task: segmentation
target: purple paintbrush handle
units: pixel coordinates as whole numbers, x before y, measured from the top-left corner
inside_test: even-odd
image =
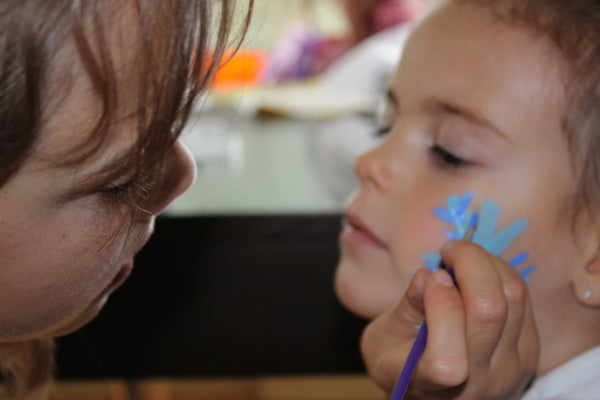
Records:
[[[426,346],[428,331],[426,321],[424,320],[418,332],[402,371],[396,383],[390,398],[390,400],[402,400],[405,395],[412,377],[422,354]],[[458,287],[455,278],[454,270],[447,268],[446,264],[440,263],[440,269],[445,269],[451,277],[456,287]]]
[[[405,395],[412,377],[422,354],[425,348],[427,340],[428,332],[427,324],[424,320],[418,332],[407,359],[392,392],[390,400],[402,400]]]

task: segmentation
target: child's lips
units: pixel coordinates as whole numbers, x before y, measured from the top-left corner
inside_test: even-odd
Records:
[[[387,245],[375,234],[367,226],[358,216],[351,214],[347,214],[345,220],[344,226],[340,236],[341,240],[355,245],[371,247],[384,250],[387,250]]]

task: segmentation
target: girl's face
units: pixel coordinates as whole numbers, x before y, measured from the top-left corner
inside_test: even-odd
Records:
[[[120,193],[128,184],[133,170],[115,179],[103,178],[107,170],[118,168],[114,163],[134,144],[138,118],[132,107],[136,104],[135,98],[122,99],[121,114],[109,131],[109,139],[92,157],[77,165],[57,167],[57,157],[86,138],[100,115],[98,100],[83,68],[74,67],[71,89],[53,114],[49,115],[31,154],[23,166],[0,190],[0,327],[0,341],[45,336],[56,336],[70,332],[88,321],[99,311],[109,294],[125,279],[132,269],[134,256],[148,239],[153,228],[154,217],[191,184],[195,173],[194,162],[185,148],[179,143],[169,150],[163,175],[156,187],[155,200],[143,206],[151,213],[136,212],[134,218]]]
[[[487,197],[502,206],[499,228],[526,216],[530,226],[503,255],[507,259],[523,251],[529,251],[531,262],[539,266],[531,277],[530,289],[534,302],[556,303],[560,301],[559,291],[568,287],[568,266],[581,260],[571,219],[564,208],[574,192],[573,172],[566,141],[561,128],[564,95],[561,83],[561,60],[557,51],[545,38],[495,20],[482,7],[445,2],[422,21],[407,43],[390,91],[385,125],[389,130],[386,140],[378,147],[360,157],[356,166],[359,184],[347,207],[345,223],[340,239],[341,255],[336,277],[336,290],[342,302],[359,315],[372,318],[392,306],[402,295],[413,271],[423,266],[422,255],[428,252],[437,252],[445,241],[444,231],[450,227],[433,214],[434,206],[444,206],[448,195],[473,191],[475,195],[473,209],[478,209]]]

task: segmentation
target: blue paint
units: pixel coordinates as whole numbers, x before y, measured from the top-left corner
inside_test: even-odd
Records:
[[[472,216],[468,209],[468,207],[473,198],[473,192],[465,192],[462,196],[452,195],[449,196],[446,202],[447,209],[440,207],[435,207],[434,212],[439,218],[453,226],[456,230],[446,230],[446,238],[453,240],[459,240],[463,238],[469,227],[472,220]]]
[[[508,247],[527,227],[527,219],[523,219],[516,221],[495,234],[500,212],[500,206],[496,203],[489,200],[485,200],[480,213],[479,222],[473,234],[472,241],[481,246],[487,251],[497,256],[503,253]]]
[[[512,259],[510,260],[509,265],[512,267],[516,267],[523,262],[528,258],[528,253],[526,252],[524,252],[519,254]]]
[[[531,273],[535,271],[537,269],[537,265],[532,265],[520,271],[520,274],[523,279],[527,282],[529,282],[530,277]]]
[[[453,240],[462,240],[469,228],[473,226],[474,230],[471,240],[495,256],[500,256],[528,226],[528,222],[526,218],[521,219],[514,222],[497,232],[497,227],[501,209],[500,205],[490,200],[485,200],[479,212],[469,212],[468,208],[474,196],[473,192],[469,191],[460,196],[453,194],[446,199],[446,208],[440,207],[434,207],[434,214],[439,218],[453,227],[445,232],[447,238]],[[426,268],[433,271],[439,268],[441,257],[439,253],[426,253],[422,258]],[[509,263],[511,267],[516,268],[528,259],[528,253],[524,252],[511,259]],[[523,279],[528,280],[531,274],[537,267],[533,265],[520,270]]]
[[[422,258],[424,262],[426,268],[430,270],[430,271],[434,271],[438,269],[441,262],[441,257],[439,253],[425,253]]]

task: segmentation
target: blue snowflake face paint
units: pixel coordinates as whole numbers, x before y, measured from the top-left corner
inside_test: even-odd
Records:
[[[470,240],[484,248],[488,252],[496,256],[500,256],[528,226],[527,218],[517,220],[497,232],[497,226],[501,209],[500,205],[490,200],[485,200],[480,211],[469,211],[468,208],[474,196],[473,192],[469,191],[461,195],[451,194],[446,201],[446,208],[440,207],[435,207],[434,214],[452,227],[445,232],[447,238],[453,240],[462,240],[469,229],[473,227],[473,234]],[[422,257],[425,267],[433,271],[439,268],[441,261],[440,253],[427,253]],[[528,258],[528,252],[522,252],[508,261],[511,267],[519,269]],[[519,273],[526,282],[537,266],[531,265],[520,269]]]

